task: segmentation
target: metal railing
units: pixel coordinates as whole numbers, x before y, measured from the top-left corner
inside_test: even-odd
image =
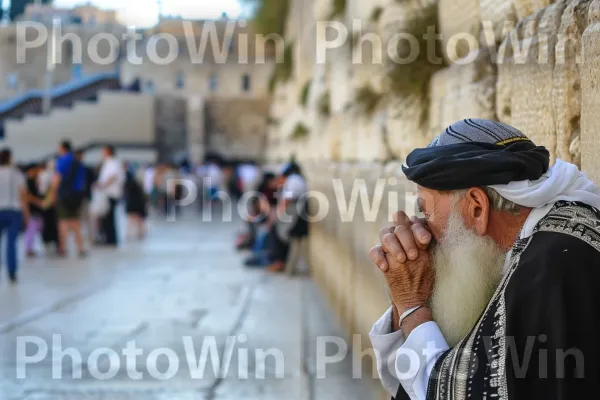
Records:
[[[4,137],[4,124],[7,119],[19,119],[29,114],[42,114],[44,106],[44,99],[49,96],[51,107],[72,107],[75,102],[88,100],[95,101],[100,90],[124,90],[139,91],[139,83],[137,82],[130,87],[124,89],[121,85],[118,73],[102,73],[85,77],[56,86],[48,92],[44,90],[31,90],[23,94],[0,103],[0,138]]]

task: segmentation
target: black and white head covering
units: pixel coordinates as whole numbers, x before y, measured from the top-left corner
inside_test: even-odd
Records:
[[[437,190],[457,190],[471,187],[507,184],[514,181],[537,180],[548,170],[550,157],[547,149],[541,146],[537,146],[520,131],[513,127],[494,121],[478,119],[465,119],[450,126],[439,136],[434,139],[427,148],[414,150],[407,158],[403,171],[409,180],[427,188]]]
[[[478,119],[465,119],[450,126],[425,149],[415,149],[407,158],[403,171],[408,179],[421,186],[436,190],[458,190],[473,187],[487,186],[494,190],[504,198],[523,207],[542,208],[561,200],[579,202],[600,209],[600,188],[573,164],[557,159],[554,165],[549,168],[549,152],[545,147],[537,146],[516,128],[494,121]]]

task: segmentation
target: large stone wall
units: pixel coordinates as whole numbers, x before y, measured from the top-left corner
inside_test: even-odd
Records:
[[[506,39],[501,48],[506,50],[506,58],[499,68],[498,91],[505,95],[498,105],[508,115],[501,115],[499,119],[517,127],[527,134],[533,141],[548,148],[554,157],[556,149],[556,115],[553,102],[554,88],[555,47],[562,14],[564,10],[564,1],[560,1],[522,20],[518,27],[515,35],[518,39],[517,45],[524,49],[529,45],[530,49],[523,57],[516,51],[517,44],[513,44],[512,38]]]
[[[588,26],[583,35],[582,44],[583,62],[581,66],[581,100],[582,104],[581,119],[581,135],[580,144],[583,169],[597,182],[600,182],[600,142],[597,137],[600,130],[600,88],[600,78],[599,74],[600,68],[600,1],[596,0],[590,5]]]
[[[553,159],[560,158],[580,166],[587,174],[600,183],[600,20],[600,0],[444,0],[438,2],[437,25],[443,47],[453,42],[453,35],[468,33],[476,37],[477,48],[458,47],[456,53],[460,58],[448,57],[447,47],[441,54],[445,62],[432,76],[424,90],[402,95],[393,102],[382,100],[374,112],[368,116],[357,112],[355,94],[360,86],[369,83],[378,91],[386,66],[352,65],[349,45],[329,52],[325,78],[314,68],[314,79],[331,93],[330,114],[316,119],[307,117],[315,114],[314,103],[303,107],[297,103],[299,82],[291,81],[275,89],[286,102],[274,101],[271,110],[281,121],[270,129],[268,156],[272,161],[282,161],[293,154],[306,168],[311,189],[323,192],[331,204],[330,213],[325,220],[313,224],[310,240],[310,262],[315,279],[327,294],[349,332],[366,334],[371,325],[390,303],[383,280],[367,257],[368,250],[377,240],[377,231],[387,225],[390,211],[406,206],[402,195],[388,210],[387,196],[394,188],[386,186],[379,214],[374,220],[366,221],[360,211],[351,223],[341,221],[332,180],[339,179],[345,188],[347,201],[356,178],[365,179],[372,200],[378,178],[402,177],[398,167],[413,148],[424,146],[448,125],[460,119],[479,117],[499,120],[513,125],[522,130],[537,143],[550,149]],[[383,39],[413,26],[419,17],[419,2],[405,2],[365,0],[360,6],[350,2],[350,14],[368,19],[364,10],[381,7],[377,31]],[[300,120],[306,121],[309,133],[301,140],[290,138],[290,129]],[[315,10],[324,10],[326,0],[318,0]],[[400,180],[408,191],[413,189],[407,182]]]
[[[206,99],[204,112],[205,118],[206,146],[206,152],[215,152],[229,158],[262,160],[266,141],[266,117],[268,113],[268,101],[264,100],[226,98],[222,99]]]

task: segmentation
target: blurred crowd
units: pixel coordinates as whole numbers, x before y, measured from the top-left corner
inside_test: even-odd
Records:
[[[30,258],[41,256],[68,257],[72,238],[78,257],[83,258],[87,257],[89,249],[94,246],[117,247],[119,243],[117,210],[120,204],[124,205],[129,221],[128,234],[142,239],[145,233],[145,220],[148,214],[147,202],[141,182],[136,176],[137,170],[119,160],[112,146],[105,146],[102,151],[102,162],[96,166],[85,165],[83,151],[74,152],[69,141],[63,141],[58,147],[57,156],[42,163],[34,163],[27,165],[14,165],[10,149],[0,150],[0,238],[4,237],[5,251],[0,251],[0,259],[6,264],[10,282],[16,283],[19,263],[18,256],[18,236],[23,233],[26,256]]]
[[[306,239],[309,227],[308,223],[309,207],[307,196],[307,185],[300,166],[293,161],[276,168],[264,168],[259,172],[253,174],[245,173],[243,168],[238,168],[240,194],[242,198],[249,193],[248,201],[244,203],[248,209],[245,218],[247,222],[247,230],[238,236],[236,245],[239,250],[248,250],[252,253],[245,261],[246,267],[264,267],[270,272],[285,272],[289,274],[295,274],[301,256],[305,253]],[[259,174],[263,176],[258,180],[246,180],[245,176],[255,176]]]
[[[105,146],[102,150],[102,161],[97,165],[86,165],[84,152],[74,150],[67,140],[58,145],[57,155],[42,163],[15,166],[10,149],[0,150],[0,241],[4,240],[4,245],[0,251],[0,260],[6,265],[10,282],[16,283],[19,264],[18,238],[22,233],[25,257],[67,257],[71,252],[82,258],[87,257],[91,248],[98,246],[117,247],[120,243],[119,215],[127,214],[126,239],[142,240],[148,231],[146,221],[150,212],[174,221],[184,206],[195,205],[204,218],[224,215],[225,207],[242,212],[246,228],[236,239],[237,250],[249,252],[245,263],[247,267],[264,268],[272,272],[293,272],[302,252],[308,231],[308,204],[306,199],[307,185],[299,165],[294,161],[278,166],[260,166],[254,162],[226,161],[221,156],[209,155],[197,166],[185,161],[176,164],[138,165],[126,163],[119,159],[113,146]]]

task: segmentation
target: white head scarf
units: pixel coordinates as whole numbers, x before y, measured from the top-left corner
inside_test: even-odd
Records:
[[[566,201],[576,201],[581,202],[596,208],[600,209],[600,188],[574,165],[558,159],[554,166],[550,167],[546,173],[539,179],[534,181],[518,181],[503,185],[493,185],[489,187],[498,192],[502,197],[519,205],[531,208],[540,208],[561,200]]]
[[[489,187],[497,192],[502,197],[519,205],[534,209],[525,223],[521,232],[521,239],[532,235],[537,224],[550,210],[556,201],[567,201],[580,202],[600,210],[600,188],[573,164],[557,159],[556,163],[539,179],[534,181],[517,181],[502,185],[493,185]]]

